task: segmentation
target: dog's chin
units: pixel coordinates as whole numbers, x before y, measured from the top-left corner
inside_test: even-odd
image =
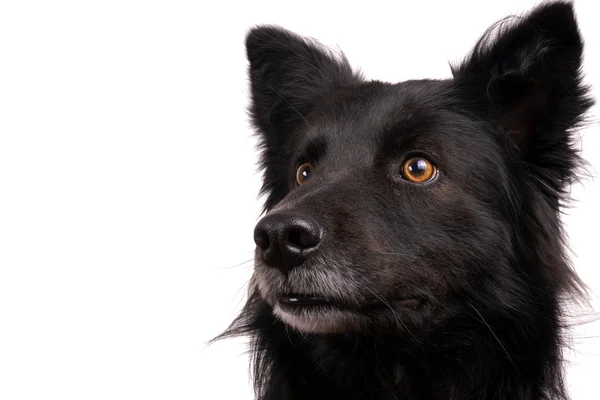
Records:
[[[358,329],[360,324],[360,316],[358,312],[348,310],[318,309],[312,309],[292,310],[278,303],[273,308],[273,314],[281,320],[285,324],[303,333],[315,333],[326,334],[345,333],[354,331]]]

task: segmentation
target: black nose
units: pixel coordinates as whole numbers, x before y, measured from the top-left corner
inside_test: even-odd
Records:
[[[254,239],[265,262],[269,265],[279,269],[286,273],[303,263],[307,256],[317,248],[321,240],[322,230],[318,223],[313,219],[304,215],[286,212],[276,212],[261,219],[256,226],[254,232]]]

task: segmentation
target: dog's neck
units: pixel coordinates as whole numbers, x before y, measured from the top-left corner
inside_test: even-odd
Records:
[[[492,330],[487,324],[474,324],[470,329],[424,338],[417,344],[404,341],[400,335],[337,335],[301,334],[286,326],[270,313],[268,306],[255,304],[259,309],[255,310],[252,328],[255,384],[260,400],[332,399],[415,400],[464,400],[490,398],[501,400],[536,400],[565,398],[559,360],[558,328],[553,323],[543,331],[533,331],[523,334],[529,327],[540,326],[540,321],[519,321],[509,318],[505,320],[486,317],[496,329]],[[528,336],[527,344],[522,340]]]

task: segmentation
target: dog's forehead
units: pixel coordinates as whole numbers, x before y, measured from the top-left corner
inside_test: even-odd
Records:
[[[428,132],[435,131],[435,125],[443,125],[449,118],[447,117],[453,100],[447,81],[410,81],[394,84],[372,82],[348,88],[336,93],[320,106],[315,118],[309,122],[305,137],[306,142],[317,140],[326,142],[328,151],[340,156],[345,153],[353,159],[369,159],[391,143],[390,139],[403,138],[410,136],[427,136]]]

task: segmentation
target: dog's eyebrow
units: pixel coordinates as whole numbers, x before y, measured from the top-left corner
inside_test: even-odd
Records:
[[[318,138],[313,138],[308,141],[305,147],[301,153],[302,153],[304,157],[311,161],[317,161],[326,155],[327,144],[324,138],[320,137],[316,137]]]
[[[417,141],[423,129],[420,122],[408,120],[405,117],[392,124],[390,124],[383,129],[380,136],[379,147],[379,152],[381,156],[393,156],[403,152],[403,147],[413,145]]]

